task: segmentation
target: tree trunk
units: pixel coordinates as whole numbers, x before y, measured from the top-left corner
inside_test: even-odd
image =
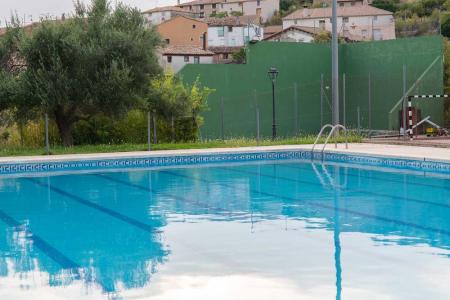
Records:
[[[59,135],[63,144],[64,147],[68,147],[73,146],[73,139],[72,130],[74,122],[73,120],[73,116],[66,116],[62,107],[59,107],[55,109],[55,121],[59,131]]]

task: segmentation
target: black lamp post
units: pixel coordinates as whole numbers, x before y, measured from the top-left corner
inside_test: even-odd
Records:
[[[276,138],[276,122],[275,103],[275,82],[279,72],[278,71],[275,67],[271,67],[268,72],[269,77],[272,83],[272,104],[273,108],[272,121],[272,140],[275,140]]]

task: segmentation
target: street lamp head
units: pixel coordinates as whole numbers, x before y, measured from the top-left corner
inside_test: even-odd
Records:
[[[269,78],[273,81],[275,81],[277,77],[279,72],[278,71],[275,67],[271,67],[268,72]]]

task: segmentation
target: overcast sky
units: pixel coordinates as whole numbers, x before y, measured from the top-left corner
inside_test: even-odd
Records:
[[[37,21],[41,15],[49,14],[55,16],[60,16],[64,13],[68,13],[73,11],[73,0],[0,0],[0,27],[5,26],[5,20],[9,21],[12,12],[16,12],[22,20],[25,16],[27,24],[32,19],[33,21]],[[177,0],[117,0],[118,2],[122,2],[128,5],[136,7],[142,10],[145,9],[149,9],[158,6],[162,6],[175,4]],[[109,1],[115,4],[116,0],[111,0]],[[82,0],[87,3],[91,1],[88,0]],[[186,0],[180,2],[186,2]]]

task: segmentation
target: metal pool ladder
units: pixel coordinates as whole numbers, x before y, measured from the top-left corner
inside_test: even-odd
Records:
[[[338,124],[334,125],[334,126],[330,124],[325,124],[321,129],[318,135],[317,136],[311,151],[311,158],[314,159],[314,150],[317,144],[325,129],[330,128],[332,128],[331,129],[324,143],[323,147],[321,151],[322,157],[323,159],[323,154],[326,146],[331,136],[332,136],[336,129],[343,129],[345,134],[345,148],[348,149],[348,132],[345,126]],[[335,144],[335,148],[337,148],[337,141],[336,136],[334,140]]]

